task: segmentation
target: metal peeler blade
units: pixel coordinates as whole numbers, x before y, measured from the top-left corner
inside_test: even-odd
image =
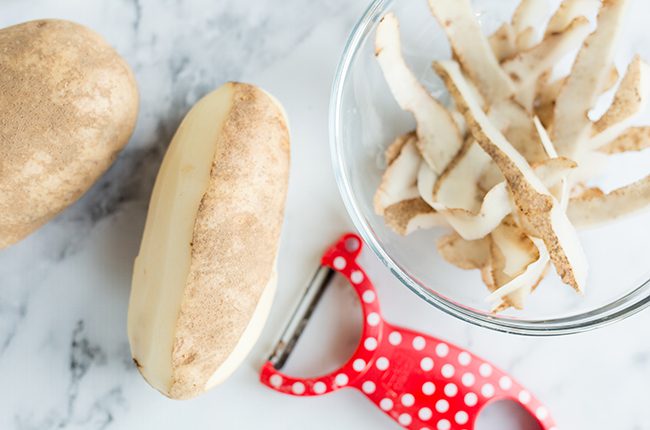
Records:
[[[269,358],[274,367],[279,370],[283,368],[294,349],[297,342],[302,334],[325,291],[336,273],[333,269],[321,265],[311,279],[291,317],[285,327]]]

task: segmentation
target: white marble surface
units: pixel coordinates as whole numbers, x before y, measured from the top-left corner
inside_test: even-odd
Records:
[[[365,5],[365,0],[287,0],[282,2],[185,0],[3,0],[0,4],[0,27],[36,18],[59,17],[79,21],[101,32],[128,60],[135,69],[142,97],[142,107],[136,134],[113,168],[82,200],[30,238],[0,254],[0,429],[46,430],[51,429],[327,429],[398,428],[356,393],[346,389],[322,398],[292,399],[267,390],[257,382],[257,371],[325,245],[351,226],[339,197],[330,166],[327,130],[327,111],[330,83],[346,35]],[[246,363],[223,386],[193,401],[177,402],[168,400],[146,385],[131,363],[125,323],[132,262],[137,250],[151,185],[163,151],[182,116],[197,98],[226,80],[246,80],[263,86],[283,102],[292,121],[293,160],[287,216],[280,258],[280,287],[269,323]],[[407,291],[368,253],[363,259],[379,290],[386,316],[392,321],[429,332],[469,348],[511,372],[548,404],[562,429],[650,429],[650,345],[647,341],[650,312],[596,332],[566,338],[540,339],[513,337],[472,327],[436,311]],[[514,429],[512,416],[506,408],[492,410],[490,430]],[[325,336],[326,326],[312,330],[312,336]]]

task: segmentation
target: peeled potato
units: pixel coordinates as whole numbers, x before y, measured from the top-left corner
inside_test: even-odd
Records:
[[[191,398],[224,380],[243,360],[259,335],[269,311],[275,287],[275,262],[277,254],[289,174],[289,134],[283,109],[271,96],[254,86],[238,83],[228,83],[200,100],[183,120],[165,156],[154,187],[139,254],[135,261],[128,319],[128,332],[133,358],[141,373],[152,386],[171,398]]]
[[[74,202],[107,170],[118,153],[127,143],[135,126],[138,108],[138,95],[135,79],[128,65],[106,41],[89,29],[71,22],[56,20],[41,20],[21,24],[0,30],[0,249],[22,239]]]

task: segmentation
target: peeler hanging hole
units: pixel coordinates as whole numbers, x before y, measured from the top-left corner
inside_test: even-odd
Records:
[[[349,237],[345,242],[345,248],[348,252],[353,253],[357,251],[360,247],[360,243],[358,239],[354,237]]]
[[[518,403],[510,400],[501,400],[488,403],[478,416],[475,427],[477,430],[493,428],[498,428],[504,430],[540,430],[541,428],[537,420]]]

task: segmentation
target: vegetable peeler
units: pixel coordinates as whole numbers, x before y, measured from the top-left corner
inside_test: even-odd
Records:
[[[376,290],[357,260],[362,248],[361,238],[354,234],[345,234],[323,254],[320,267],[311,281],[275,348],[261,370],[261,382],[276,391],[295,396],[315,396],[322,395],[347,387],[359,390],[373,403],[404,428],[422,430],[472,430],[479,413],[489,402],[508,399],[518,403],[533,416],[543,430],[556,430],[555,424],[546,407],[528,391],[507,374],[481,358],[453,344],[413,330],[388,324],[381,316]],[[295,378],[280,372],[285,364],[329,282],[337,272],[343,275],[354,289],[360,299],[364,321],[360,344],[350,359],[337,371],[315,378]]]

